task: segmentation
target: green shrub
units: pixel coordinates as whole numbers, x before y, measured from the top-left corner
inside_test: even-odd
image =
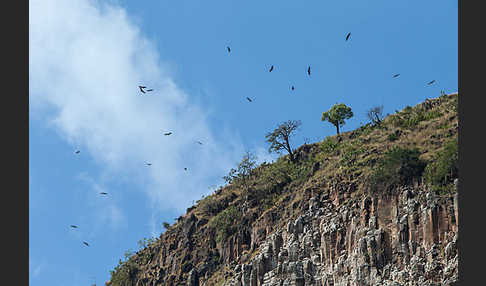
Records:
[[[311,174],[312,170],[312,167],[314,163],[314,160],[310,160],[297,164],[291,163],[289,164],[290,169],[291,183],[293,185],[299,185],[303,183],[308,179]]]
[[[332,154],[338,148],[339,144],[340,143],[336,140],[330,137],[327,137],[321,144],[320,146],[322,151],[323,152],[327,154]]]
[[[376,126],[377,127],[381,127],[381,123],[380,125],[376,125],[374,126],[369,123],[368,123],[364,125],[359,127],[356,131],[357,135],[361,135],[365,136],[370,134]]]
[[[421,152],[417,149],[410,149],[399,147],[395,147],[390,150],[379,160],[378,165],[368,180],[369,187],[381,190],[390,190],[395,186],[410,184],[415,179],[420,178],[424,170],[426,163],[419,158]]]
[[[425,114],[424,120],[429,120],[440,117],[441,115],[442,117],[442,113],[436,110],[432,111],[430,111],[426,113]]]
[[[458,111],[458,96],[452,96],[452,97],[448,103],[447,106],[448,109],[453,111],[456,112]]]
[[[132,281],[138,271],[137,265],[130,257],[134,253],[128,250],[125,254],[125,261],[119,260],[119,264],[115,268],[115,269],[110,271],[110,276],[111,274],[110,280],[113,286],[129,286],[134,285]]]
[[[222,177],[229,184],[239,184],[248,189],[249,178],[253,175],[256,164],[257,156],[253,153],[249,151],[246,151],[241,161],[238,165],[236,169],[232,168],[228,175]]]
[[[216,200],[213,196],[209,196],[198,202],[202,211],[206,214],[211,216],[216,214],[220,211],[223,206],[222,207],[222,203],[220,200]]]
[[[340,161],[340,164],[343,166],[351,167],[355,162],[359,154],[365,152],[364,147],[358,147],[354,145],[348,144],[342,148],[342,153]]]
[[[387,136],[388,141],[392,142],[398,139],[399,137],[396,133],[392,133]]]
[[[439,111],[433,110],[428,112],[421,108],[417,107],[413,108],[408,106],[401,112],[399,112],[391,117],[390,121],[394,127],[398,127],[412,129],[418,125],[421,121],[425,121],[433,119],[441,116],[442,115]]]
[[[444,147],[427,166],[425,169],[425,176],[426,182],[433,186],[439,187],[440,186],[444,186],[450,184],[454,179],[458,177],[458,144],[457,139],[453,139],[447,143]]]
[[[143,249],[147,247],[152,244],[152,243],[156,241],[155,240],[154,238],[142,238],[142,239],[138,241],[138,246],[141,248],[139,249]]]
[[[258,177],[258,183],[262,185],[266,185],[271,182],[271,186],[266,188],[269,189],[287,183],[291,180],[290,173],[290,165],[288,161],[284,160],[277,160],[277,162],[265,166],[261,171]]]
[[[237,231],[238,227],[237,223],[241,218],[241,212],[233,204],[217,215],[211,220],[210,225],[216,229],[216,239],[218,242],[226,240],[230,236]]]

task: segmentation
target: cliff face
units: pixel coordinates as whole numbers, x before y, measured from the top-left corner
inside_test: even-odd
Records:
[[[380,197],[365,197],[358,203],[350,205],[342,205],[333,202],[332,189],[329,194],[323,193],[311,198],[308,209],[296,219],[289,221],[285,228],[277,230],[260,243],[259,254],[246,263],[236,265],[231,275],[231,279],[222,285],[241,286],[276,285],[450,285],[458,279],[457,228],[457,196],[440,199],[418,187],[398,189],[396,194]],[[197,279],[187,285],[198,285]]]
[[[297,164],[289,164],[283,159],[271,164],[264,164],[256,169],[251,180],[243,185],[235,183],[225,186],[188,209],[183,216],[154,242],[140,250],[113,271],[111,279],[106,285],[179,285],[196,286],[223,285],[227,286],[314,285],[453,285],[458,279],[458,255],[457,251],[458,229],[457,178],[451,170],[448,188],[434,189],[421,177],[408,184],[399,184],[386,191],[372,188],[366,185],[367,178],[376,170],[379,159],[394,146],[418,147],[421,157],[430,164],[437,161],[437,155],[451,139],[457,138],[457,94],[433,99],[386,118],[382,127],[364,127],[342,135],[342,140],[303,145],[295,153]]]

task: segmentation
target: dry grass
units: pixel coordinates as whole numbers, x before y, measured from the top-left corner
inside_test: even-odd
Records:
[[[257,204],[250,209],[249,213],[257,213],[257,218],[249,223],[254,223],[270,211],[274,211],[277,207],[280,211],[284,211],[288,216],[277,222],[273,229],[284,227],[288,220],[298,215],[299,211],[292,211],[292,206],[303,203],[310,190],[314,192],[325,192],[329,190],[330,183],[337,181],[341,184],[356,185],[354,192],[348,195],[348,201],[343,203],[355,203],[357,196],[367,191],[363,182],[373,173],[377,163],[387,151],[396,146],[411,148],[417,148],[421,152],[420,159],[427,161],[432,159],[443,147],[446,142],[457,137],[457,98],[458,94],[442,96],[431,101],[432,108],[425,109],[422,104],[407,108],[384,118],[381,127],[367,125],[352,131],[341,133],[341,140],[334,150],[322,151],[330,139],[338,141],[338,135],[330,136],[324,140],[308,145],[315,146],[313,153],[306,154],[308,158],[300,160],[293,168],[287,169],[283,168],[287,158],[283,156],[277,162],[257,167],[250,181],[250,193],[255,191],[253,198],[258,200]],[[231,205],[242,205],[245,200],[243,194],[247,194],[242,185],[237,184],[231,184],[220,188],[211,195],[200,200],[186,215],[193,213],[200,219],[205,217],[209,222],[219,213]],[[268,173],[272,165],[288,172],[288,176],[293,178],[290,181],[275,179]],[[207,285],[220,285],[224,280],[224,270],[220,269],[207,281]],[[319,168],[315,173],[309,172],[315,162],[319,162]],[[255,251],[249,255],[253,258],[259,252]],[[266,196],[271,196],[265,205]],[[177,223],[171,230],[177,227]],[[295,170],[301,168],[300,172]]]

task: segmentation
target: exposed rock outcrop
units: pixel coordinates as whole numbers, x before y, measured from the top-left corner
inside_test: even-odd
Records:
[[[248,185],[229,185],[216,191],[190,208],[153,243],[141,250],[117,267],[107,285],[115,286],[124,285],[147,286],[163,285],[172,286],[260,286],[307,285],[331,286],[370,285],[408,286],[417,285],[455,285],[458,281],[458,186],[457,172],[448,174],[447,184],[433,190],[424,183],[424,177],[416,178],[407,186],[399,184],[388,190],[369,188],[365,182],[382,155],[394,145],[420,147],[421,155],[431,162],[447,142],[457,137],[457,95],[447,95],[418,104],[413,110],[422,116],[415,129],[402,126],[406,113],[383,120],[382,127],[364,127],[340,135],[341,143],[334,139],[326,142],[303,145],[295,151],[296,164],[288,167],[281,158],[280,163],[263,164],[254,172],[258,174]]]
[[[393,195],[375,197],[365,196],[358,206],[339,205],[337,208],[330,199],[323,199],[323,196],[312,198],[308,211],[288,223],[285,229],[277,230],[266,238],[260,245],[258,255],[246,263],[236,266],[233,277],[223,285],[233,286],[328,285],[452,285],[458,279],[457,226],[457,199],[453,198],[441,201],[431,193],[426,193],[421,190],[401,189]]]

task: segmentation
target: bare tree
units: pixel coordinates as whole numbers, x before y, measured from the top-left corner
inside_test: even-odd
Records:
[[[382,121],[383,117],[383,105],[379,106],[377,106],[373,107],[367,111],[367,117],[371,120],[374,125],[380,125]]]
[[[295,158],[289,141],[294,132],[301,126],[301,121],[290,120],[280,124],[274,131],[269,133],[265,136],[267,140],[266,141],[270,143],[269,152],[274,152],[279,153],[283,150],[286,150],[289,154],[291,162],[294,162]]]

